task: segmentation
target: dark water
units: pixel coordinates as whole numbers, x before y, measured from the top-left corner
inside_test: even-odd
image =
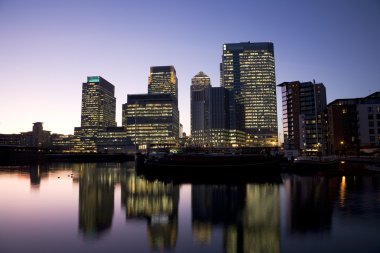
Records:
[[[282,182],[268,181],[238,185],[193,185],[189,184],[179,185],[157,181],[150,181],[137,176],[133,168],[135,163],[117,164],[54,164],[47,166],[0,167],[0,252],[150,252],[154,251],[189,252],[350,252],[380,252],[380,175],[351,175],[334,177],[282,175]]]

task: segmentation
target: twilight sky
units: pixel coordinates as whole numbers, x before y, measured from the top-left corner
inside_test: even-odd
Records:
[[[81,98],[81,86],[88,75],[100,75],[115,85],[117,104],[117,123],[121,126],[121,105],[127,102],[127,94],[147,93],[149,66],[174,65],[179,82],[179,99],[180,119],[186,133],[190,133],[190,90],[191,78],[201,70],[211,77],[212,86],[219,86],[219,64],[221,60],[223,43],[272,41],[275,45],[276,83],[295,80],[323,82],[326,86],[328,103],[338,98],[361,97],[380,90],[380,0],[264,1],[217,1],[197,0],[185,1],[163,0],[159,1],[137,0],[126,1],[68,0],[0,0],[0,133],[18,133],[22,131],[31,131],[33,122],[44,121],[44,129],[57,133],[72,134],[75,126],[80,126]],[[277,95],[279,116],[281,113],[280,94],[278,88]]]

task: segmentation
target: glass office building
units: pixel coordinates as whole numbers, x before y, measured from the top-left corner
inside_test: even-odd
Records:
[[[210,107],[210,102],[209,104],[210,96],[210,92],[211,88],[210,79],[206,74],[201,71],[196,75],[192,78],[191,91],[191,135],[193,143],[197,146],[206,146],[210,141]]]
[[[108,127],[116,127],[115,115],[116,113],[116,99],[114,93],[116,87],[100,76],[87,76],[87,82],[82,84],[82,96],[81,119],[81,127],[76,127],[74,130],[75,136],[79,136],[84,146],[83,148],[84,152],[96,152],[96,136],[99,131],[103,131]]]
[[[252,137],[247,145],[254,146],[270,146],[277,145],[278,138],[277,121],[276,95],[275,72],[275,67],[273,43],[268,42],[258,43],[238,43],[224,44],[221,68],[221,85],[232,92],[230,104],[230,125],[232,129],[243,130]]]
[[[106,128],[107,127],[112,127],[116,126],[115,116],[116,112],[116,99],[114,95],[114,91],[115,87],[105,79],[99,76],[89,76],[86,83],[83,83],[82,88],[82,96],[81,119],[81,127],[74,129],[79,135],[89,137],[93,137],[97,132]]]
[[[149,148],[168,148],[178,146],[179,136],[179,113],[176,100],[171,94],[139,94],[135,95],[128,95],[128,99],[126,104],[123,104],[123,125],[126,129],[132,141],[136,146],[137,149],[143,150]]]
[[[110,127],[116,126],[115,116],[116,108],[116,99],[114,95],[115,87],[105,79],[99,76],[91,76],[87,78],[87,82],[82,84],[82,98],[81,121],[81,127],[97,127],[101,128]]]
[[[176,71],[174,67],[175,66],[152,66],[150,69],[150,73],[148,81],[148,94],[170,94],[174,97],[177,104],[178,104],[178,80],[176,75]]]

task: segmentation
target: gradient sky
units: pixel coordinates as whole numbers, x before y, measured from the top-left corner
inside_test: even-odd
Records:
[[[127,94],[146,93],[150,65],[174,65],[179,79],[179,99],[180,119],[186,133],[190,133],[190,90],[191,78],[201,70],[211,77],[212,86],[219,86],[219,69],[223,43],[272,41],[275,45],[276,83],[295,80],[323,82],[326,86],[328,103],[338,98],[363,97],[380,90],[380,0],[296,1],[200,1],[196,0],[188,1],[163,0],[159,1],[94,1],[66,0],[62,1],[44,0],[0,0],[0,133],[18,133],[22,131],[31,131],[33,122],[44,121],[44,129],[57,133],[72,134],[75,126],[80,126],[81,100],[81,88],[88,75],[100,75],[115,85],[117,104],[117,123],[121,126],[121,105],[127,102]],[[278,103],[279,116],[282,104]]]

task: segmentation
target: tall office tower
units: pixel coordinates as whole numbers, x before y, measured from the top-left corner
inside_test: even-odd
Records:
[[[196,75],[192,78],[191,93],[191,133],[192,139],[195,145],[199,146],[203,146],[207,145],[210,141],[210,137],[209,112],[210,114],[209,107],[210,92],[211,88],[210,79],[206,74],[201,71]]]
[[[222,87],[212,87],[210,83],[210,78],[202,72],[200,72],[193,77],[191,88],[191,134],[193,142],[196,146],[221,147],[231,147],[237,141],[230,142],[230,140],[235,140],[239,139],[239,147],[243,144],[241,140],[235,136],[236,131],[230,130],[229,119],[229,103],[230,91]]]
[[[245,136],[244,132],[236,130],[236,128],[231,128],[230,121],[230,104],[231,92],[223,87],[210,87],[209,111],[209,115],[210,139],[209,145],[213,147],[234,147],[241,146],[245,145]],[[243,135],[243,138],[240,136]]]
[[[114,95],[114,86],[106,80],[99,76],[91,76],[87,78],[87,82],[82,84],[82,99],[81,122],[81,127],[93,127],[103,129],[107,127],[112,127],[116,126],[115,116],[116,108],[116,99]]]
[[[323,131],[321,115],[322,111],[326,108],[326,91],[325,86],[321,83],[292,81],[294,82],[285,82],[278,85],[282,90],[282,99],[284,142],[285,149],[311,151],[322,151],[323,147]]]
[[[132,141],[138,149],[155,148],[163,148],[174,147],[178,145],[179,137],[179,113],[175,98],[170,94],[139,94],[135,95],[128,95],[128,99],[126,104],[123,104],[123,111],[122,115],[123,119],[123,126],[126,127]]]
[[[176,76],[176,72],[174,66],[154,66],[150,68],[150,73],[148,81],[148,94],[170,94],[174,96],[175,98],[176,104],[178,104],[178,80]]]
[[[81,152],[96,152],[96,136],[98,132],[104,130],[108,127],[116,127],[115,115],[116,111],[116,99],[114,95],[114,86],[102,77],[98,76],[87,76],[87,82],[82,84],[82,97],[81,120],[81,127],[75,127],[74,130],[75,136],[80,136],[82,147],[80,148]]]
[[[246,145],[261,146],[277,145],[278,138],[277,125],[276,93],[274,51],[272,42],[255,43],[245,42],[247,43],[240,43],[224,44],[223,49],[222,63],[220,67],[221,75],[221,86],[232,91],[232,95],[230,100],[230,125],[232,129],[243,130],[252,136]]]

